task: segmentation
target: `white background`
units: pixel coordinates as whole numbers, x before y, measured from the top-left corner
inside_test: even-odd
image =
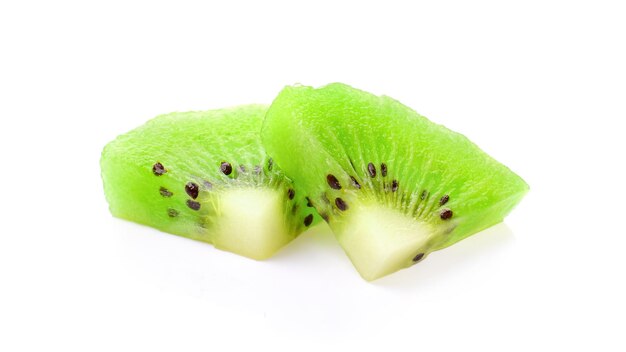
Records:
[[[626,347],[626,252],[624,168],[626,101],[626,13],[618,1],[525,1],[341,2],[337,0],[301,3],[265,1],[250,2],[124,1],[89,2],[85,1],[6,1],[0,7],[0,351],[160,351],[291,350],[526,351],[549,350],[625,351]],[[268,103],[285,84],[321,85],[335,81],[394,97],[435,121],[463,133],[526,179],[533,190],[502,224],[433,255],[421,264],[370,284],[361,280],[326,228],[306,233],[268,262],[257,262],[216,250],[212,247],[110,217],[99,180],[99,153],[107,141],[158,114],[174,111],[200,110],[253,102]]]

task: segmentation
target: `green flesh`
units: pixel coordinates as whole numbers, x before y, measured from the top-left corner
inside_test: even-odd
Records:
[[[342,84],[331,84],[318,89],[304,86],[286,87],[273,102],[267,113],[262,133],[264,145],[276,162],[305,192],[321,215],[326,218],[339,241],[361,275],[369,281],[411,265],[425,257],[431,252],[451,245],[477,232],[502,221],[528,190],[528,185],[517,175],[482,151],[464,136],[432,122],[387,96],[378,97]],[[341,189],[332,189],[328,174],[336,177]],[[376,173],[373,178],[367,166],[373,164]],[[448,195],[448,201],[440,206],[441,198]],[[386,166],[386,176],[381,175],[383,162]],[[360,188],[350,178],[355,178]]]
[[[151,226],[170,233],[214,244],[216,247],[256,259],[263,259],[269,257],[313,223],[304,220],[315,210],[307,206],[304,195],[268,158],[261,144],[260,131],[267,107],[258,104],[214,111],[174,113],[157,117],[146,124],[117,138],[105,147],[101,159],[102,175],[106,197],[114,216]],[[190,181],[199,187],[196,199],[192,191],[188,194],[186,186]],[[222,162],[230,163],[232,171],[228,176],[221,169]],[[153,169],[158,162],[167,171],[157,176]],[[294,190],[294,197],[290,200],[290,190]]]

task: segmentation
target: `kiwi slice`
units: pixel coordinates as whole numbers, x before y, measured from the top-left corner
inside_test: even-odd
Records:
[[[451,245],[477,232],[502,221],[528,190],[528,185],[517,175],[482,151],[464,136],[432,122],[400,103],[386,96],[379,97],[337,82],[318,89],[304,86],[287,87],[275,99],[267,113],[262,133],[264,145],[277,164],[300,186],[319,213],[329,224],[341,245],[363,278],[373,280],[419,262],[432,252]]]
[[[284,174],[266,154],[260,140],[260,131],[267,106],[248,105],[228,109],[198,112],[174,113],[157,117],[144,125],[117,138],[104,148],[101,159],[101,167],[105,193],[114,216],[151,226],[170,233],[210,243],[216,247],[255,259],[263,259],[269,257],[316,221],[317,216],[313,208],[308,206],[304,195]]]

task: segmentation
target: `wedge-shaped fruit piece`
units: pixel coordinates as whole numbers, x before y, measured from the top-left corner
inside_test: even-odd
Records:
[[[282,169],[300,185],[321,216],[327,220],[338,240],[363,278],[373,280],[419,262],[433,251],[446,247],[479,231],[502,221],[528,190],[527,184],[510,170],[487,155],[465,137],[430,121],[398,102],[386,96],[378,97],[342,84],[331,84],[319,89],[303,86],[285,88],[269,108],[262,132],[263,142],[268,152]]]
[[[308,206],[304,196],[267,156],[260,142],[260,131],[266,107],[259,104],[212,111],[177,113],[160,116],[109,143],[102,153],[101,166],[105,192],[112,214],[118,217],[154,227],[164,231],[190,238],[211,243],[216,247],[255,259],[263,259],[272,255],[315,221],[315,210]]]

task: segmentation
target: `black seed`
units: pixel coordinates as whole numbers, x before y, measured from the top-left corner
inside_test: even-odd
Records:
[[[386,177],[387,173],[387,167],[385,163],[381,163],[380,167],[381,169],[381,173],[382,177]]]
[[[193,200],[187,200],[186,204],[187,204],[188,207],[194,210],[199,210],[201,206],[201,204],[200,203]]]
[[[160,187],[160,191],[159,189],[160,194],[164,197],[170,197],[174,194],[168,190],[168,189],[164,187]]]
[[[423,190],[422,194],[421,192],[421,197],[420,195],[421,200],[424,200],[425,199],[427,195],[427,191],[426,190]]]
[[[293,199],[295,195],[295,191],[292,189],[288,189],[287,194],[288,194],[288,198],[291,200]]]
[[[392,192],[396,192],[398,188],[398,182],[397,180],[393,180],[391,186],[391,190]]]
[[[369,174],[372,178],[376,176],[376,169],[373,163],[370,162],[368,165],[368,172]]]
[[[258,175],[260,174],[262,170],[261,166],[257,165],[254,168],[254,173]]]
[[[324,213],[321,213],[320,216],[327,222],[329,222],[329,218],[328,214]]]
[[[336,198],[335,200],[335,204],[337,207],[339,209],[343,211],[347,210],[348,209],[348,205],[347,204],[344,200],[340,198]]]
[[[244,165],[239,165],[239,170],[241,173],[245,173],[246,171],[246,169]]]
[[[158,162],[153,165],[152,170],[155,176],[160,176],[166,173],[167,171],[163,165],[159,162]]]
[[[167,211],[169,217],[177,217],[179,214],[180,213],[176,210],[171,208],[170,207]]]
[[[416,263],[423,259],[423,258],[425,254],[426,253],[420,253],[418,254],[412,259],[414,263]]]
[[[353,170],[356,170],[353,162],[351,158],[349,156],[348,158],[349,162]]]
[[[196,183],[190,182],[188,182],[185,186],[185,190],[188,195],[192,198],[195,199],[198,197],[199,191],[199,187]]]
[[[226,162],[222,162],[220,166],[220,171],[226,175],[230,175],[232,172],[232,167],[230,163]]]
[[[313,220],[313,216],[314,215],[311,214],[307,215],[304,219],[304,224],[306,227],[310,226]]]
[[[269,158],[268,163],[268,170],[271,171],[273,167],[273,159],[271,158]]]
[[[341,186],[339,182],[335,176],[331,174],[328,174],[326,178],[327,178],[327,182],[331,188],[338,190],[341,189]]]
[[[443,205],[447,203],[449,199],[449,196],[447,195],[444,195],[441,199],[440,198],[439,205]]]
[[[352,183],[352,184],[355,188],[360,189],[361,187],[361,186],[358,182],[355,177],[351,176],[350,176]]]
[[[210,190],[210,188],[211,190],[213,186],[212,185],[209,181],[204,181],[203,183],[206,189]]]
[[[307,202],[307,207],[313,207],[313,205],[309,197],[305,197],[305,198]]]
[[[444,220],[450,219],[453,215],[453,213],[450,209],[446,209],[440,212],[440,218]]]

